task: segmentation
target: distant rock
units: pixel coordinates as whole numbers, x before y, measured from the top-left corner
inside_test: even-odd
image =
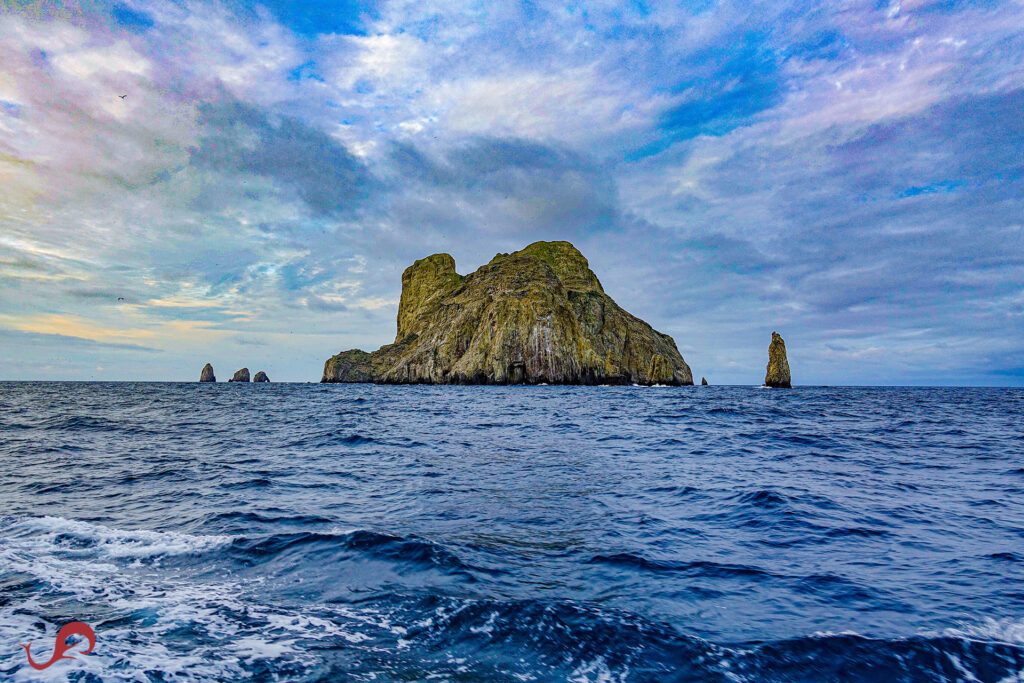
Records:
[[[487,264],[465,277],[457,273],[453,257],[439,253],[417,261],[403,272],[395,342],[371,353],[351,349],[328,359],[321,382],[352,382],[452,384],[652,384],[693,385],[692,374],[672,338],[622,309],[606,294],[585,258],[571,243],[564,242],[536,242],[516,253],[499,253]]]
[[[262,383],[264,382],[269,383],[270,381],[268,375],[263,371],[258,371],[253,378],[253,383]]]
[[[250,376],[248,368],[242,368],[236,372],[232,378],[228,382],[250,382]]]
[[[769,387],[780,388],[791,388],[791,378],[785,343],[781,335],[773,331],[771,343],[769,349],[769,359],[766,372],[765,385]]]
[[[706,378],[702,377],[701,381],[701,385],[704,386],[708,386],[708,382],[707,382]]]
[[[203,368],[201,372],[200,382],[216,382],[216,378],[211,364],[207,363]]]

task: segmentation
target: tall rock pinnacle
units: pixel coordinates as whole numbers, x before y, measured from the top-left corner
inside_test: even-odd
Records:
[[[791,388],[791,380],[790,369],[787,357],[785,342],[779,333],[773,331],[771,343],[769,347],[769,359],[766,371],[765,386],[779,388]]]

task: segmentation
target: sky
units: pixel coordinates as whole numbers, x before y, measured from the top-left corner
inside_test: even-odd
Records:
[[[207,361],[223,381],[242,366],[267,372],[272,381],[317,381],[328,356],[351,347],[372,350],[393,340],[402,269],[436,251],[451,253],[461,274],[536,240],[569,240],[584,253],[606,290],[622,307],[672,336],[696,376],[715,384],[760,384],[773,329],[785,336],[795,384],[1024,385],[1024,1],[861,1],[504,3],[492,1],[274,2],[0,2],[0,380],[196,380]]]

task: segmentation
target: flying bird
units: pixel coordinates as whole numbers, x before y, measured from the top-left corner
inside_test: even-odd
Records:
[[[119,95],[119,98],[123,100],[128,96],[125,94],[121,94],[123,95]]]
[[[123,297],[118,297],[117,301],[120,302],[124,302],[127,300]]]

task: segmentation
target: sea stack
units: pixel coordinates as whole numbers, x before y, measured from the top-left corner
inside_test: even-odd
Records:
[[[266,382],[269,383],[270,381],[267,375],[264,371],[258,371],[254,376],[252,381],[255,383],[262,383]]]
[[[228,382],[250,382],[250,376],[248,368],[243,368],[238,370]]]
[[[766,372],[765,385],[774,388],[791,388],[791,378],[784,339],[778,333],[773,331],[771,343],[769,349],[769,359]]]
[[[702,377],[701,381],[701,385],[704,386],[708,386],[708,380],[707,382],[706,378]]]
[[[200,382],[216,382],[216,378],[211,364],[207,363],[203,368],[201,372]]]
[[[322,382],[369,382],[393,384],[590,384],[693,385],[692,373],[672,339],[619,307],[605,292],[585,257],[569,242],[536,242],[513,254],[500,253],[469,276],[457,274],[453,256],[438,253],[415,262],[403,273],[395,342],[370,353],[360,350],[344,351],[326,361]]]

